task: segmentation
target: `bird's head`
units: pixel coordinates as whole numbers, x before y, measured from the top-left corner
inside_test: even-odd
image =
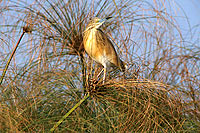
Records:
[[[111,18],[113,17],[107,17],[103,19],[100,19],[96,17],[95,18],[91,20],[87,27],[90,28],[96,28],[97,29],[101,27],[105,22]]]

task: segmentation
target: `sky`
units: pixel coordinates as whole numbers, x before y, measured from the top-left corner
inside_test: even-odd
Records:
[[[200,0],[172,0],[170,1],[174,2],[182,7],[185,12],[186,16],[188,17],[190,22],[192,26],[199,24],[200,24]],[[26,2],[24,3],[32,3],[32,0],[23,0],[21,0]],[[180,9],[176,10],[181,12],[177,12],[178,14],[182,12],[181,9],[182,11],[181,7]],[[15,1],[19,1],[17,0],[12,0]],[[151,0],[152,2],[155,0]]]
[[[180,16],[187,16],[188,22],[184,20],[185,21],[181,21],[181,19],[178,19],[178,23],[182,26],[180,27],[183,31],[181,32],[186,35],[184,37],[188,39],[195,44],[192,45],[197,45],[195,46],[200,47],[200,0],[175,0],[180,6],[182,9],[183,10],[179,9],[177,10],[181,12],[177,12],[181,15]],[[184,13],[186,14],[184,15],[183,13]],[[188,34],[189,32],[189,36]],[[183,11],[184,9],[184,12]]]
[[[200,23],[200,0],[170,0],[171,3],[175,3],[177,6],[172,7],[175,8],[177,14],[175,14],[175,16],[178,15],[176,16],[187,16],[191,27],[196,26],[194,25],[199,25]],[[33,3],[34,0],[20,0],[20,1],[24,1],[25,3],[29,3],[29,4]],[[180,20],[179,19],[181,25],[182,23],[183,25],[183,26],[188,27],[188,25],[184,24],[185,23],[181,21],[181,18]],[[162,1],[166,1],[166,3],[170,2],[166,0],[162,0]],[[152,2],[155,0],[149,0],[149,2],[152,1]],[[17,1],[19,0],[11,0],[13,1]],[[183,13],[184,10],[185,14],[185,15]],[[116,1],[118,0],[114,0],[112,1]],[[1,8],[1,4],[0,6]],[[0,19],[1,21],[1,17]],[[181,27],[183,28],[185,27]]]
[[[186,17],[187,16],[189,23],[189,26],[188,24],[188,23],[186,23],[185,19],[178,19],[177,19],[179,24],[180,24],[182,29],[187,28],[186,32],[188,30],[188,26],[191,28],[197,25],[199,25],[199,27],[197,32],[195,35],[198,37],[196,38],[200,38],[200,35],[197,34],[198,33],[200,34],[200,14],[199,16],[200,12],[200,0],[170,0],[176,3],[177,5],[181,5],[179,6],[174,6],[174,8],[178,8],[175,10],[177,11],[175,15],[176,16],[180,16],[180,17],[181,18],[181,16],[185,16]],[[30,3],[30,0],[23,0],[27,2],[25,3]],[[12,1],[16,1],[18,0],[14,0]],[[184,10],[185,15],[183,13]],[[1,21],[1,17],[0,19]],[[183,20],[185,21],[182,21]]]
[[[198,25],[200,24],[200,0],[175,0],[183,9],[184,10],[186,15],[188,18],[190,22],[191,26]]]

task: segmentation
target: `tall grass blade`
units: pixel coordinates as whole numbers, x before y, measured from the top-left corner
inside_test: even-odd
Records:
[[[80,103],[82,103],[90,96],[88,92],[87,96],[86,94],[85,97],[81,100],[70,110],[61,118],[63,119],[61,119],[55,124],[53,128],[50,129],[51,132],[53,132],[64,120],[65,119],[78,107],[82,104]]]

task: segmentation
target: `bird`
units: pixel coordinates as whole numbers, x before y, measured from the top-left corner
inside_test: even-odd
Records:
[[[113,17],[109,17],[102,19],[100,19],[96,17],[90,21],[86,27],[85,31],[83,33],[83,42],[84,48],[87,54],[95,61],[99,63],[104,67],[98,75],[97,78],[104,70],[103,80],[103,84],[105,83],[106,75],[106,71],[111,67],[117,67],[122,71],[124,72],[126,68],[126,66],[124,62],[120,59],[116,51],[110,38],[107,34],[103,32],[102,27],[103,24],[108,20]]]

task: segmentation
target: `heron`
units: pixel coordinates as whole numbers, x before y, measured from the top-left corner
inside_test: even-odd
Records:
[[[96,17],[93,19],[92,19],[86,27],[85,31],[83,33],[83,40],[84,48],[87,54],[95,61],[99,63],[103,66],[103,68],[97,77],[104,71],[103,80],[103,85],[106,79],[106,71],[111,67],[117,67],[122,71],[124,72],[126,67],[124,62],[120,59],[113,45],[112,41],[109,36],[105,33],[103,32],[102,28],[101,28],[104,23],[112,17],[108,17],[104,19],[100,19]]]

